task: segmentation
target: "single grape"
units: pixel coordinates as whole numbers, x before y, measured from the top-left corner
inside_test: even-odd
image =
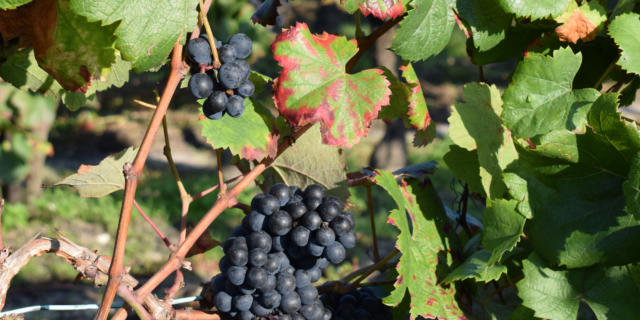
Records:
[[[250,38],[246,35],[242,33],[237,33],[232,36],[229,41],[229,44],[235,47],[236,57],[240,59],[246,59],[251,54],[252,48],[252,42]]]
[[[225,256],[223,256],[219,261],[219,269],[222,273],[226,273],[231,265],[230,261],[229,263],[229,258],[228,258]]]
[[[253,95],[255,91],[255,85],[250,80],[246,80],[240,84],[237,90],[237,94],[243,97],[249,97]]]
[[[278,272],[282,272],[286,270],[286,269],[290,267],[290,261],[286,254],[282,253],[284,252],[279,252],[275,254],[279,255],[278,256],[280,261],[280,267],[278,271]]]
[[[258,289],[262,292],[267,292],[275,290],[277,285],[277,279],[275,275],[268,275],[266,279],[261,288]]]
[[[223,290],[233,297],[233,296],[237,295],[241,295],[242,293],[239,286],[235,285],[232,283],[227,279],[226,283],[225,284],[225,289]]]
[[[213,291],[216,292],[223,291],[226,280],[227,280],[225,275],[221,273],[217,275],[211,280]]]
[[[238,88],[241,83],[246,80],[247,76],[246,75],[247,71],[244,65],[239,63],[239,61],[231,61],[233,62],[226,63],[222,65],[218,72],[218,79],[223,86],[228,89],[234,89]]]
[[[234,95],[230,97],[229,98],[226,105],[225,104],[225,109],[226,113],[230,115],[232,117],[236,118],[240,116],[244,113],[245,106],[244,105],[244,98],[238,95]]]
[[[323,201],[321,205],[317,208],[317,212],[319,213],[321,217],[324,221],[329,222],[331,221],[341,213],[341,209],[339,204],[333,201]]]
[[[284,251],[284,247],[285,248],[283,243],[285,242],[282,236],[273,236],[272,239],[272,251],[279,252],[280,252]]]
[[[278,317],[278,320],[291,320],[293,319],[291,315],[287,314],[283,314]]]
[[[249,249],[253,249],[257,248],[263,250],[266,254],[271,250],[272,240],[270,235],[264,231],[257,231],[251,233],[248,238],[248,245]]]
[[[264,194],[266,195],[261,196],[259,200],[256,203],[255,208],[252,203],[252,209],[257,210],[257,211],[266,215],[270,215],[274,212],[280,207],[278,199],[272,195],[268,194]]]
[[[249,261],[250,265],[255,267],[259,267],[263,266],[266,262],[268,258],[268,254],[261,249],[257,248],[250,250],[249,257]]]
[[[249,310],[253,301],[253,299],[252,295],[237,295],[239,296],[235,296],[232,298],[233,302],[233,306],[239,311],[244,311]]]
[[[227,258],[228,256],[229,261],[232,265],[239,266],[245,266],[248,261],[248,251],[242,248],[240,248],[232,247],[226,255]]]
[[[303,305],[300,309],[300,313],[308,320],[320,320],[324,313],[324,310],[318,305],[314,303],[306,305]],[[359,319],[366,319],[364,318],[356,318]]]
[[[269,218],[268,225],[269,229],[272,234],[282,236],[286,234],[291,230],[293,221],[290,215],[286,211],[280,210],[275,213]]]
[[[322,199],[324,196],[324,189],[321,185],[315,184],[310,184],[304,191],[304,197],[307,198],[313,198]]]
[[[206,117],[211,120],[217,120],[223,117],[224,115],[224,111],[222,111],[212,114],[208,114],[205,112],[204,112]]]
[[[352,227],[350,222],[345,216],[341,215],[339,216],[338,216],[330,222],[330,227],[334,230],[335,234],[339,236],[344,235],[351,231]]]
[[[240,225],[233,229],[231,236],[234,237],[244,237],[248,235],[249,235],[250,231],[244,228]]]
[[[347,233],[338,237],[338,241],[346,248],[351,248],[355,247],[356,243],[356,237],[355,232],[351,231]]]
[[[305,305],[313,304],[315,300],[318,296],[318,290],[312,285],[307,285],[309,286],[302,287],[297,289],[296,291],[300,297],[302,304]]]
[[[286,205],[289,200],[291,196],[289,188],[285,184],[281,183],[277,183],[273,185],[272,185],[268,193],[274,196],[279,199],[280,205],[281,206],[282,206]]]
[[[305,287],[306,286],[311,285],[311,279],[309,275],[306,270],[299,269],[295,271],[296,285],[297,288]]]
[[[324,308],[324,310],[322,320],[331,320],[332,318],[332,313],[330,309],[328,308]]]
[[[292,195],[296,195],[301,197],[303,196],[303,192],[299,187],[295,186],[289,186],[290,190],[290,192]]]
[[[277,283],[276,288],[276,290],[282,294],[295,290],[296,286],[296,279],[294,275],[289,274],[285,272],[280,272],[282,273],[278,273],[276,283]]]
[[[262,317],[269,315],[272,311],[272,309],[267,308],[261,305],[258,301],[258,299],[254,299],[252,305],[250,309],[251,312],[256,315]]]
[[[296,270],[293,266],[292,267],[291,265],[287,267],[284,271],[284,272],[289,274],[294,275],[294,274]]]
[[[196,73],[191,76],[188,83],[188,87],[191,93],[196,99],[200,99],[208,97],[213,91],[214,85],[212,80],[207,74],[203,73]]]
[[[273,290],[273,291],[266,292],[261,295],[260,299],[260,303],[267,308],[275,308],[279,306],[281,302],[281,296],[277,291]]]
[[[296,313],[291,314],[292,320],[306,320],[305,317],[300,314],[301,313],[296,312]]]
[[[318,198],[305,198],[304,200],[305,206],[306,206],[308,210],[315,210],[319,207],[322,202],[322,199]]]
[[[352,213],[350,212],[343,212],[339,215],[347,219],[350,223],[352,230],[355,226],[355,219]]]
[[[239,320],[253,320],[255,317],[255,315],[251,312],[247,310],[245,311],[243,311],[239,312],[238,317]]]
[[[233,61],[237,58],[236,57],[235,47],[229,44],[226,44],[221,47],[218,48],[218,52],[219,58],[222,62],[223,63],[228,63]]]
[[[329,262],[326,258],[322,257],[321,257],[316,260],[314,267],[315,268],[319,268],[317,269],[322,270],[328,267],[329,263]]]
[[[346,255],[346,251],[344,247],[340,242],[333,242],[332,244],[326,247],[325,254],[326,258],[333,264],[338,264],[345,260]]]
[[[212,61],[211,56],[211,48],[208,41],[202,38],[197,38],[190,40],[187,44],[187,50],[189,54],[194,61],[199,64],[211,65]]]
[[[314,232],[313,236],[316,243],[323,246],[327,246],[335,242],[335,233],[331,228],[325,227],[321,227],[321,228],[315,231]]]
[[[257,289],[250,287],[247,283],[246,285],[246,280],[245,283],[244,283],[238,287],[238,288],[241,293],[242,294],[246,295],[247,294],[253,294],[256,290]]]
[[[246,267],[234,266],[233,266],[228,269],[227,275],[228,281],[237,286],[239,286],[244,282],[247,269]]]
[[[231,310],[232,304],[232,297],[228,293],[224,291],[220,291],[215,295],[214,300],[214,304],[218,310],[224,312],[228,312]]]
[[[306,206],[301,202],[289,202],[285,207],[284,209],[289,213],[294,220],[296,220],[302,217],[307,211]]]
[[[210,118],[214,114],[225,111],[225,106],[228,100],[227,94],[223,91],[214,90],[205,101],[203,105],[203,113]]]
[[[240,68],[242,77],[242,82],[247,81],[248,81],[249,78],[251,73],[251,68],[249,64],[244,60],[236,60],[235,63],[237,63]]]
[[[314,267],[311,268],[307,270],[308,275],[309,274],[311,282],[313,283],[317,281],[321,278],[322,274],[320,268],[314,266]]]
[[[282,297],[280,307],[282,311],[286,313],[291,314],[298,311],[300,309],[301,305],[301,301],[299,296],[296,292],[292,291],[291,292],[285,293]]]
[[[319,214],[315,211],[308,211],[303,215],[302,220],[302,225],[304,226],[311,231],[317,230],[321,225],[322,223],[322,219]]]
[[[266,261],[262,267],[270,274],[275,274],[279,271],[280,267],[280,256],[274,253],[269,253]]]
[[[301,225],[299,225],[292,230],[290,234],[290,237],[293,243],[301,247],[305,246],[308,243],[311,232],[310,230],[305,227]]]
[[[267,272],[263,269],[258,267],[253,267],[248,270],[246,275],[245,278],[246,284],[250,287],[252,287],[258,289],[262,288],[266,281],[268,276]]]
[[[241,249],[248,250],[247,242],[245,237],[237,237],[231,236],[233,237],[229,237],[224,243],[223,246],[223,250],[225,254],[229,252],[230,249],[235,248]]]
[[[358,304],[358,300],[354,295],[350,294],[346,294],[339,298],[338,305],[348,304],[353,305],[355,305],[354,306]]]
[[[308,245],[306,246],[308,253],[312,256],[316,257],[320,257],[323,253],[325,249],[325,246],[320,245],[312,241],[309,241]]]
[[[265,225],[266,216],[256,211],[251,210],[242,220],[242,226],[247,229],[253,231],[258,231],[262,230],[264,225]]]

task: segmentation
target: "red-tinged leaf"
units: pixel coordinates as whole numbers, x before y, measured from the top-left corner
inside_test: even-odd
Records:
[[[410,90],[408,110],[409,120],[412,126],[417,130],[425,130],[432,123],[431,118],[428,112],[427,106],[419,80],[411,64],[400,66],[403,76],[411,88]]]
[[[384,20],[388,17],[393,19],[401,15],[405,12],[405,8],[403,0],[346,0],[344,3],[346,9],[351,13],[355,12],[358,8],[364,16],[372,15],[379,19]],[[404,3],[409,2],[405,0]]]
[[[361,137],[366,135],[372,120],[376,118],[381,107],[388,104],[390,94],[389,83],[380,69],[368,69],[355,74],[346,74],[345,65],[357,51],[356,41],[325,33],[318,35],[311,34],[307,25],[299,22],[295,27],[286,30],[278,36],[272,46],[274,57],[283,68],[277,81],[274,99],[280,114],[295,127],[317,122],[321,123],[323,142],[327,144],[350,147],[358,142]]]

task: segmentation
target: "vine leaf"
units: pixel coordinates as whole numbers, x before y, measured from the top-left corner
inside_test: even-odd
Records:
[[[0,9],[5,10],[10,10],[15,9],[15,8],[26,4],[31,2],[33,0],[0,0]]]
[[[458,2],[457,9],[460,16],[470,30],[474,46],[480,51],[486,51],[493,48],[505,39],[507,30],[511,26],[511,22],[513,18],[512,14],[506,13],[499,5],[497,1],[491,1],[471,0]]]
[[[345,73],[345,66],[348,61],[358,51],[355,40],[349,41],[344,37],[339,37],[325,33],[318,35],[311,34],[307,25],[299,22],[295,27],[286,30],[278,36],[272,46],[275,58],[283,68],[277,81],[275,92],[275,102],[280,114],[295,127],[317,122],[321,122],[323,142],[327,144],[351,147],[358,142],[361,137],[366,135],[372,120],[376,118],[381,107],[388,104],[390,95],[389,84],[379,69],[368,69],[355,74]]]
[[[489,252],[491,257],[487,261],[491,266],[499,261],[504,253],[514,248],[518,242],[522,234],[526,218],[517,212],[516,208],[519,202],[515,200],[498,199],[491,202],[483,212],[483,218],[484,232],[482,240],[485,250]]]
[[[510,12],[519,17],[527,17],[533,20],[541,19],[559,15],[568,9],[570,0],[542,0],[532,1],[510,0],[499,0],[500,4],[505,11]]]
[[[480,176],[480,166],[478,158],[478,151],[476,150],[471,151],[452,143],[449,147],[449,151],[444,155],[443,159],[447,166],[451,171],[454,177],[467,183],[472,192],[480,193],[484,195],[484,188]]]
[[[480,176],[485,194],[493,199],[501,197],[506,190],[502,173],[505,168],[517,159],[518,155],[511,136],[511,132],[504,127],[499,116],[502,112],[502,101],[497,87],[476,83],[469,83],[463,87],[463,95],[466,102],[455,105],[449,118],[450,128],[450,136],[454,143],[468,150],[478,150],[478,159],[480,167]]]
[[[633,13],[627,13],[619,16],[614,19],[609,26],[609,33],[621,50],[621,55],[618,63],[623,69],[640,75],[640,36],[636,30],[640,30],[640,15]]]
[[[597,319],[637,319],[637,306],[640,302],[640,292],[627,268],[621,267],[559,271],[546,267],[544,261],[534,254],[523,262],[524,279],[517,283],[518,295],[523,301],[523,305],[534,310],[536,317],[551,319],[573,319],[577,318],[580,302],[584,301],[595,314]]]
[[[138,147],[130,147],[117,154],[109,156],[101,161],[98,165],[94,166],[88,165],[81,165],[76,173],[65,178],[54,185],[59,186],[69,186],[75,189],[81,197],[100,198],[118,190],[124,189],[125,179],[123,172],[123,165],[127,162],[133,162],[138,150]]]
[[[344,156],[337,147],[322,144],[320,126],[316,124],[312,127],[274,161],[269,170],[280,180],[289,185],[296,185],[303,189],[310,184],[319,184],[329,190],[331,194],[346,200],[348,196],[348,191],[345,184],[341,183],[345,180],[345,163]]]
[[[628,176],[626,180],[623,185],[623,189],[626,201],[626,210],[634,215],[636,219],[640,220],[640,155],[636,155],[633,162]]]
[[[455,299],[455,291],[453,287],[445,288],[440,285],[436,276],[436,267],[438,263],[438,254],[445,249],[434,221],[426,218],[427,213],[423,213],[418,203],[412,187],[403,180],[398,184],[392,173],[387,171],[379,170],[375,182],[388,192],[395,202],[398,208],[391,211],[388,221],[401,230],[395,245],[402,254],[397,267],[398,277],[394,285],[394,290],[382,301],[388,305],[397,305],[401,303],[408,289],[411,300],[410,314],[412,319],[422,316],[429,319],[466,319],[463,313],[459,308]]]
[[[100,21],[103,26],[109,25],[118,26],[115,30],[116,42],[116,47],[121,53],[124,59],[133,63],[133,67],[136,72],[141,72],[161,66],[178,38],[182,33],[182,39],[186,39],[186,33],[190,31],[196,26],[198,13],[196,9],[198,0],[159,1],[149,0],[132,1],[124,0],[71,0],[71,8],[76,13],[86,17],[91,21]]]
[[[243,159],[252,160],[261,160],[266,157],[275,158],[277,151],[277,144],[278,136],[273,130],[273,116],[266,110],[260,107],[254,105],[250,99],[245,99],[245,111],[241,117],[235,118],[226,115],[223,120],[211,120],[204,117],[200,121],[202,128],[202,136],[206,138],[207,142],[215,148],[229,148],[232,153],[238,155]]]
[[[581,38],[584,43],[595,39],[596,35],[602,28],[607,19],[606,10],[596,1],[583,1],[579,6],[576,2],[571,2],[568,9],[554,20],[562,24],[555,29],[561,41],[570,42],[576,44]]]
[[[110,67],[114,60],[115,51],[112,47],[115,40],[113,33],[115,26],[102,26],[96,22],[90,22],[84,17],[75,13],[71,10],[67,1],[42,0],[19,7],[14,10],[0,11],[0,32],[5,41],[20,37],[20,45],[24,47],[29,46],[33,47],[38,64],[51,75],[67,90],[86,92],[89,83],[93,75],[98,75],[102,69]]]
[[[455,18],[453,10],[455,3],[453,0],[414,0],[412,3],[413,9],[409,10],[407,17],[400,22],[400,27],[390,48],[405,60],[413,61],[424,60],[438,53],[443,50],[449,41],[455,24]]]
[[[487,282],[499,279],[501,275],[507,272],[506,266],[498,264],[490,264],[489,262],[491,255],[488,251],[480,250],[475,252],[463,262],[463,264],[459,266],[450,273],[447,276],[443,281],[450,282],[472,278],[478,281]]]
[[[411,64],[407,64],[400,67],[402,74],[407,83],[402,83],[391,71],[383,67],[384,75],[390,82],[391,95],[389,106],[382,109],[379,114],[379,118],[383,119],[392,120],[398,118],[402,118],[406,127],[412,128],[416,130],[416,136],[414,140],[414,145],[419,146],[423,146],[429,143],[435,136],[435,123],[431,121],[427,106],[419,80]]]
[[[590,88],[572,90],[572,82],[581,64],[582,57],[580,53],[574,54],[570,48],[555,50],[552,57],[532,52],[520,62],[513,74],[512,82],[503,94],[504,106],[502,116],[507,127],[517,136],[523,138],[530,138],[537,135],[544,134],[556,129],[566,128],[568,130],[583,131],[586,123],[586,117],[592,102],[600,95],[597,90]]]
[[[380,20],[384,20],[388,17],[393,19],[403,14],[405,10],[405,7],[402,0],[344,0],[343,3],[348,12],[352,14],[359,9],[364,16],[372,15]]]

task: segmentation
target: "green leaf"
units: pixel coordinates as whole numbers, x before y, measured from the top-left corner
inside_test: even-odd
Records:
[[[49,74],[44,70],[38,66],[33,50],[21,50],[8,57],[6,61],[0,66],[0,77],[6,81],[12,84],[19,89],[42,93],[46,96],[50,96],[58,99],[60,95],[62,88],[58,82]]]
[[[616,267],[605,269],[589,269],[566,271],[559,271],[548,268],[539,256],[533,255],[523,262],[524,279],[517,283],[518,294],[523,301],[523,305],[534,310],[536,317],[551,319],[577,319],[580,301],[585,302],[595,314],[597,319],[617,319],[615,320],[637,319],[637,307],[640,302],[640,291],[633,281],[629,273],[625,267]]]
[[[364,16],[372,15],[377,18],[383,20],[388,17],[392,19],[397,17],[404,13],[405,8],[404,8],[403,0],[345,0],[343,2],[345,7],[349,13],[353,14],[356,10],[360,9],[360,10]],[[404,0],[406,4],[409,1]]]
[[[640,15],[635,13],[625,13],[615,18],[609,25],[609,33],[621,50],[621,55],[618,63],[623,69],[636,74],[640,74],[640,34],[636,31],[640,29]]]
[[[71,175],[56,183],[55,186],[69,186],[75,189],[81,197],[85,197],[98,198],[103,197],[111,193],[124,188],[125,182],[123,171],[123,167],[125,163],[133,161],[137,153],[138,147],[130,147],[117,154],[109,156],[101,161],[97,166],[90,166],[82,165],[75,174]]]
[[[474,64],[481,66],[497,62],[501,62],[512,59],[519,60],[523,58],[525,52],[528,52],[532,43],[545,31],[545,28],[539,28],[534,26],[530,23],[525,23],[517,22],[514,27],[505,28],[505,32],[504,39],[486,51],[480,51],[474,43],[473,38],[467,40],[467,49],[471,59]]]
[[[116,48],[121,52],[123,59],[133,63],[133,67],[136,72],[141,72],[161,66],[178,38],[182,33],[182,40],[186,39],[186,33],[191,31],[196,26],[198,13],[196,9],[198,0],[190,0],[163,1],[145,0],[134,1],[122,0],[71,0],[71,7],[76,13],[87,17],[91,21],[101,21],[103,26],[110,25],[118,26],[114,33],[117,37]]]
[[[512,139],[511,134],[503,125],[499,115],[502,111],[502,101],[497,87],[476,83],[471,83],[464,86],[463,93],[466,102],[455,105],[448,120],[450,124],[450,136],[453,142],[462,147],[471,150],[477,149],[480,168],[480,176],[485,193],[491,198],[499,198],[506,190],[501,171],[518,158]]]
[[[506,31],[511,25],[512,15],[505,12],[500,6],[497,0],[483,1],[481,0],[459,1],[457,7],[460,16],[470,30],[474,45],[480,51],[486,51],[498,45],[501,41],[505,39]]]
[[[274,57],[283,68],[277,81],[274,99],[281,115],[294,126],[302,126],[309,123],[321,122],[323,139],[326,144],[350,147],[358,142],[361,137],[366,135],[372,120],[376,118],[381,107],[388,104],[390,94],[389,83],[382,75],[382,70],[376,69],[365,70],[355,74],[347,74],[344,69],[347,62],[357,51],[356,41],[348,41],[346,38],[328,34],[316,35],[311,34],[307,25],[303,23],[298,24],[279,35],[273,45]]]
[[[237,118],[226,116],[222,119],[218,120],[213,120],[203,117],[200,121],[202,128],[202,136],[206,138],[207,142],[215,148],[229,148],[232,154],[236,154],[243,159],[254,160],[261,160],[266,157],[275,158],[277,150],[277,136],[273,131],[272,124],[274,120],[272,115],[268,111],[254,105],[250,99],[245,99],[245,110],[242,116]]]
[[[4,10],[8,10],[15,9],[15,8],[31,2],[33,0],[0,0],[0,9]]]
[[[478,159],[478,154],[477,150],[470,151],[454,144],[449,146],[450,150],[444,155],[443,159],[452,173],[454,177],[467,183],[471,191],[485,195],[485,193],[480,176],[480,165]]]
[[[532,1],[510,0],[499,0],[502,7],[505,11],[510,12],[519,17],[528,17],[533,20],[545,18],[558,15],[565,11],[568,7],[570,0],[540,0]]]
[[[636,219],[640,220],[640,154],[636,154],[632,163],[627,180],[623,184],[623,189],[626,201],[626,208],[627,212],[632,213]]]
[[[400,22],[400,27],[390,48],[405,60],[412,61],[424,60],[438,53],[443,50],[449,41],[455,24],[455,19],[453,9],[454,4],[452,0],[414,0],[412,3],[413,9],[409,10],[407,17]]]
[[[438,284],[436,273],[439,252],[444,250],[444,245],[440,237],[434,221],[427,218],[419,206],[413,191],[413,187],[402,181],[400,187],[392,174],[386,171],[379,171],[375,181],[391,195],[398,208],[391,211],[388,221],[400,229],[400,234],[395,245],[402,254],[397,267],[399,275],[394,286],[394,290],[382,301],[388,305],[398,305],[404,299],[407,289],[411,298],[411,306],[410,314],[413,319],[420,315],[427,318],[452,319],[461,319],[465,316],[456,304],[454,287],[445,288]]]
[[[348,193],[347,189],[342,183],[346,177],[344,157],[338,148],[322,144],[319,125],[314,125],[289,148],[276,159],[270,168],[277,177],[287,185],[296,185],[303,189],[310,184],[319,184],[329,190],[333,189],[331,193],[343,199],[347,199]]]
[[[484,230],[482,242],[484,246],[484,250],[488,251],[491,255],[488,261],[490,265],[497,263],[505,252],[514,248],[523,234],[523,230],[526,219],[524,216],[517,212],[516,208],[519,202],[515,200],[509,200],[499,199],[490,202],[483,212],[483,220]]]
[[[591,88],[572,90],[572,81],[580,66],[581,60],[581,53],[575,54],[569,48],[555,50],[552,57],[532,52],[520,62],[514,73],[512,82],[504,93],[504,109],[502,115],[505,123],[518,137],[527,138],[547,133],[555,129],[565,128],[569,130],[583,130],[586,120],[585,116],[589,109],[591,104],[600,93],[596,90]]]
[[[120,88],[127,82],[129,81],[129,72],[131,69],[131,63],[122,59],[119,53],[116,53],[115,60],[113,64],[108,68],[103,69],[100,73],[100,79],[93,79],[86,95],[94,94],[96,92],[103,91],[113,86]]]
[[[491,255],[489,252],[482,250],[475,252],[472,256],[468,257],[464,262],[450,273],[447,276],[443,281],[448,282],[472,278],[478,281],[487,282],[499,279],[501,275],[507,272],[506,266],[497,264],[490,264],[489,262]]]

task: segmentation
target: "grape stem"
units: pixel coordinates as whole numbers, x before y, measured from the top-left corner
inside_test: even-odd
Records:
[[[145,220],[153,229],[156,233],[162,240],[169,249],[173,251],[175,247],[155,224],[151,219],[140,206],[134,198],[134,205],[140,214]]]
[[[117,291],[119,296],[121,296],[126,303],[130,305],[139,318],[143,320],[152,320],[153,318],[147,311],[143,306],[141,302],[135,297],[131,290],[122,284],[119,286]]]
[[[212,54],[214,59],[213,63],[213,67],[216,69],[220,68],[221,64],[219,58],[218,51],[215,43],[215,39],[207,17],[208,7],[209,6],[205,6],[202,0],[199,0],[200,12],[200,17],[203,25],[205,29],[212,52]]]
[[[347,63],[345,69],[346,72],[350,72],[362,56],[367,50],[373,46],[376,40],[401,21],[406,17],[406,13],[401,16],[391,20],[388,20],[382,25],[369,35],[365,37],[357,39],[358,49],[356,53]]]
[[[226,192],[226,185],[224,181],[223,173],[222,154],[222,150],[223,149],[219,148],[215,150],[216,154],[217,164],[217,171],[218,175],[219,187],[220,190],[218,195],[220,196]]]
[[[355,288],[364,280],[375,271],[383,269],[387,263],[399,253],[399,249],[395,249],[380,261],[379,261],[370,268],[365,271],[355,280],[347,286],[342,288],[340,291],[343,293],[349,292]]]
[[[380,259],[379,249],[377,239],[375,223],[374,214],[374,210],[372,194],[372,186],[370,185],[365,186],[367,193],[368,208],[371,228],[372,235],[373,241],[373,249],[374,261],[379,261]]]

